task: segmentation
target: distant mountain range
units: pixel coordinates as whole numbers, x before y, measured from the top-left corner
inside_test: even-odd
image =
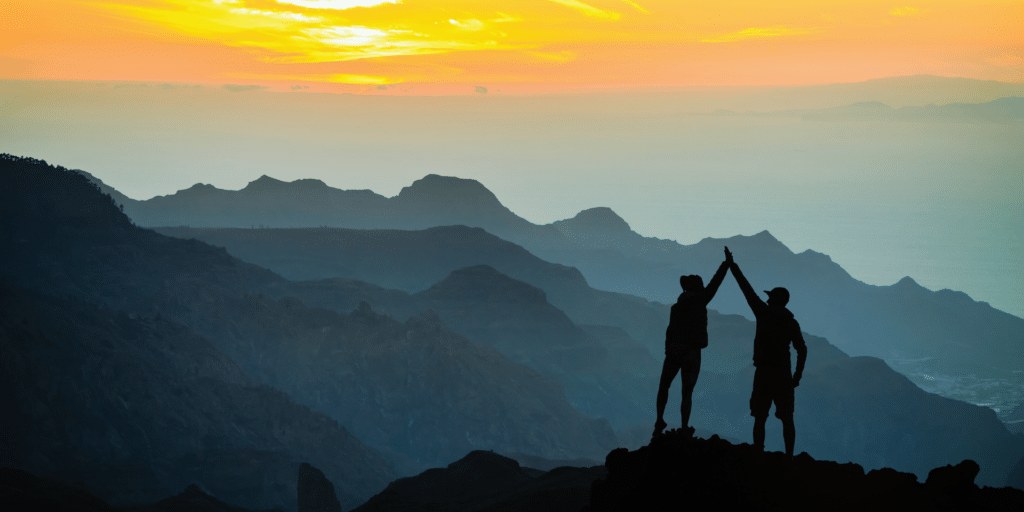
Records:
[[[895,108],[879,101],[859,102],[843,106],[820,109],[799,109],[762,112],[735,112],[728,110],[718,110],[711,114],[720,116],[769,117],[795,117],[807,121],[892,121],[946,123],[991,123],[1006,124],[1024,120],[1024,97],[1005,97],[984,103],[951,103],[942,105],[906,106]]]
[[[856,280],[826,255],[809,250],[796,255],[768,232],[724,239],[707,239],[687,247],[670,240],[642,237],[609,208],[592,208],[568,219],[540,227],[515,215],[479,182],[429,174],[390,199],[367,191],[342,191],[310,179],[286,183],[263,177],[239,191],[226,191],[203,185],[145,201],[134,201],[104,188],[124,205],[126,213],[140,225],[236,228],[326,226],[366,229],[419,230],[434,226],[461,225],[479,228],[522,247],[540,259],[579,269],[584,281],[572,276],[574,269],[542,270],[533,279],[502,263],[523,251],[502,254],[497,241],[483,241],[477,232],[406,234],[383,231],[356,233],[296,231],[292,233],[238,229],[231,231],[174,228],[161,231],[182,238],[195,238],[228,248],[232,254],[280,273],[290,279],[352,278],[412,292],[423,290],[457,268],[483,263],[546,290],[554,305],[564,310],[577,324],[594,324],[583,309],[541,281],[557,275],[595,288],[629,294],[664,303],[675,302],[679,275],[695,273],[708,277],[722,259],[722,246],[730,246],[752,283],[765,288],[783,285],[792,293],[791,307],[804,329],[826,337],[849,354],[881,357],[927,390],[969,400],[975,391],[938,386],[939,381],[966,378],[976,385],[995,385],[1019,402],[1024,376],[1014,372],[1024,365],[1024,321],[951,290],[928,291],[908,277],[891,286],[872,286]],[[722,312],[751,315],[737,287],[727,283],[710,306]],[[643,333],[627,329],[635,339],[656,346],[663,326]],[[1007,411],[1016,403],[1000,404]]]
[[[506,259],[457,267],[412,294],[350,279],[293,282],[199,240],[183,240],[138,227],[83,177],[38,161],[3,156],[0,161],[4,189],[0,193],[0,276],[11,284],[13,305],[0,309],[8,332],[23,328],[19,305],[34,300],[79,303],[105,327],[108,315],[155,325],[177,326],[183,336],[210,340],[209,348],[253,382],[305,407],[360,439],[405,475],[446,464],[477,448],[520,453],[554,459],[599,458],[618,442],[607,419],[588,418],[570,405],[561,380],[571,385],[619,387],[597,398],[629,403],[631,381],[637,390],[647,378],[652,401],[657,379],[621,370],[642,367],[627,360],[661,360],[655,332],[664,329],[667,306],[624,294],[592,290],[577,270],[547,262],[478,228],[452,227],[413,232],[324,229],[290,230],[224,230],[274,239],[273,234],[331,241],[322,253],[294,267],[314,272],[351,236],[371,236],[355,267],[383,273],[389,267],[402,279],[442,269],[445,253],[462,239],[467,259],[489,251]],[[990,409],[927,394],[874,357],[850,357],[821,338],[807,334],[810,354],[804,381],[797,393],[798,450],[873,467],[891,466],[917,473],[970,457],[981,464],[980,483],[1002,486],[1024,452],[1024,437],[1009,434]],[[3,383],[7,395],[37,374],[52,373],[34,393],[47,401],[7,400],[2,418],[33,417],[31,425],[64,424],[62,418],[76,417],[77,400],[57,400],[64,382],[95,378],[101,387],[160,381],[163,389],[180,389],[189,402],[187,377],[197,344],[163,341],[127,360],[104,351],[111,336],[97,328],[78,342],[82,348],[53,351],[64,360],[31,366],[39,371],[10,373],[16,380]],[[740,316],[709,313],[711,339],[695,399],[693,423],[741,440],[749,435],[750,346],[754,325]],[[171,447],[198,440],[205,453],[262,432],[254,426],[248,434],[245,421],[314,446],[331,441],[270,420],[244,399],[212,400],[220,416],[208,416],[229,437],[205,436],[187,424],[163,442]],[[88,456],[90,424],[66,427],[67,441],[53,444],[20,434],[2,454],[30,450],[71,453],[80,448],[88,455],[77,466],[58,457],[20,459],[18,464],[43,476],[55,475],[69,467],[134,462],[134,455]],[[123,400],[137,395],[144,416],[166,396],[140,384]],[[44,343],[20,343],[21,358],[3,363],[10,368],[52,350]],[[127,439],[149,439],[143,420],[130,420]],[[365,471],[364,463],[337,458],[338,471]],[[342,490],[365,481],[347,477],[345,483],[323,470]],[[769,424],[769,443],[782,444],[776,421]],[[41,310],[31,327],[61,316]],[[561,310],[558,302],[576,297],[577,311]],[[506,265],[555,292],[501,270]],[[171,425],[190,416],[181,410],[163,421]],[[404,248],[405,257],[391,260],[381,255]],[[295,247],[269,253],[295,259]],[[150,441],[154,454],[147,462],[167,452]],[[118,446],[103,436],[95,447]],[[123,341],[138,343],[138,335],[122,335]],[[315,419],[295,414],[307,426]],[[184,363],[172,364],[177,350]],[[107,399],[116,412],[119,400]]]
[[[171,238],[132,225],[111,201],[79,175],[32,160],[0,157],[5,188],[0,194],[0,276],[13,286],[14,303],[32,301],[37,294],[100,308],[101,317],[86,324],[100,326],[77,338],[57,337],[65,343],[78,342],[78,351],[52,350],[33,333],[32,325],[63,325],[59,308],[22,315],[14,305],[2,309],[4,321],[15,328],[3,353],[10,380],[4,380],[4,396],[19,397],[24,382],[40,382],[34,397],[3,402],[4,448],[17,466],[43,476],[75,475],[75,467],[91,468],[97,490],[131,486],[115,478],[145,477],[149,469],[104,473],[95,467],[148,464],[185,457],[185,464],[204,464],[202,457],[211,457],[210,468],[229,471],[217,461],[245,466],[262,459],[233,454],[236,446],[268,454],[271,474],[255,483],[269,492],[286,492],[288,486],[272,478],[294,475],[287,457],[334,458],[317,465],[338,484],[342,503],[350,508],[381,488],[392,475],[414,473],[455,459],[476,448],[494,448],[557,459],[598,458],[617,442],[608,421],[588,418],[571,407],[559,385],[489,348],[474,345],[449,330],[429,311],[401,324],[364,308],[348,314],[306,307],[295,300],[274,301],[258,291],[283,279],[271,272],[240,261],[205,243]],[[202,379],[204,405],[191,406],[189,374],[212,364],[235,372],[233,379],[264,386],[271,395],[255,408],[242,391],[227,390],[239,396],[207,397],[219,384]],[[129,388],[129,394],[103,390],[104,401],[82,401],[76,382],[100,376],[100,385]],[[136,343],[156,322],[155,347],[115,358],[110,343]],[[186,340],[206,336],[220,362],[191,361],[212,356],[191,353],[203,344],[162,341],[167,330]],[[228,474],[191,472],[175,478],[192,478],[207,489],[226,489]],[[141,498],[159,499],[175,489],[174,481],[165,476],[139,491]],[[124,425],[102,421],[75,425],[65,418],[86,418],[94,405],[100,414],[108,408]],[[347,456],[330,447],[346,435],[366,454]],[[317,413],[290,412],[286,421],[273,418],[282,408],[305,409],[267,384],[284,391]],[[266,508],[263,496],[253,492],[233,502],[247,507]],[[101,315],[113,315],[131,334],[104,334],[108,323]],[[154,403],[183,394],[184,406],[153,411]],[[68,440],[39,438],[51,422]],[[300,436],[282,456],[273,452],[286,448],[272,436]],[[181,351],[179,367],[166,367],[166,350]],[[275,493],[269,504],[292,508]],[[174,469],[168,463],[153,470],[158,476]],[[347,431],[368,442],[375,450],[355,441]],[[68,461],[55,454],[82,454]],[[180,425],[196,414],[205,419]],[[118,450],[124,436],[135,440]],[[319,446],[315,454],[297,448]],[[384,466],[370,467],[373,456]]]

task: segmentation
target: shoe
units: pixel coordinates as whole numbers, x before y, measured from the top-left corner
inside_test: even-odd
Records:
[[[656,421],[656,422],[654,431],[651,438],[661,435],[667,426],[667,424],[664,420],[660,419]]]
[[[684,427],[683,432],[684,436],[688,438],[693,438],[695,433],[695,428],[693,427]]]

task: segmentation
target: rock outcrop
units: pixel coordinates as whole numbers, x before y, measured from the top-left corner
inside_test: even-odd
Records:
[[[336,496],[334,485],[324,475],[320,470],[306,463],[301,463],[298,472],[297,496],[298,512],[341,512],[342,508]]]
[[[1011,488],[979,488],[973,481],[979,469],[974,461],[966,460],[958,464],[932,470],[926,482],[920,483],[915,475],[885,468],[867,472],[858,464],[816,460],[804,453],[791,458],[779,452],[762,452],[747,444],[736,446],[714,435],[708,440],[688,437],[676,429],[652,440],[650,444],[635,451],[618,448],[605,457],[608,476],[593,482],[588,512],[639,510],[656,510],[668,503],[683,508],[699,504],[729,510],[908,510],[1014,510],[1024,507],[1024,491]]]
[[[553,512],[578,510],[588,503],[590,483],[606,474],[602,466],[584,468],[570,467],[559,467],[547,472],[521,467],[517,461],[488,451],[474,451],[445,468],[430,469],[416,476],[396,480],[383,491],[355,510],[355,512],[393,512],[430,510],[440,512],[522,511]]]

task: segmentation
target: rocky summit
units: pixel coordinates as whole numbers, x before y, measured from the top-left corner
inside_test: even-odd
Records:
[[[748,444],[734,445],[714,435],[708,440],[690,437],[680,430],[673,430],[653,439],[650,444],[633,451],[618,447],[606,457],[607,477],[593,481],[587,512],[665,509],[667,504],[680,508],[698,504],[726,509],[791,510],[1024,510],[1024,491],[1012,488],[979,488],[973,481],[981,468],[972,460],[933,469],[922,484],[915,475],[886,468],[866,472],[859,464],[815,460],[804,452],[792,458],[778,452],[763,452]]]

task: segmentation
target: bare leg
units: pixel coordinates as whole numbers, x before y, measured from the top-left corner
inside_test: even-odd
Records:
[[[764,449],[765,433],[765,425],[768,417],[755,417],[755,421],[753,431],[753,439],[755,448],[763,450]]]
[[[793,418],[782,419],[783,425],[783,431],[786,453],[787,455],[792,456],[793,455],[795,440],[795,427]],[[764,435],[762,427],[762,440]]]
[[[692,394],[696,384],[699,374],[695,373],[681,373],[682,392],[681,413],[682,426],[684,429],[689,427],[689,419],[691,414],[692,404]]]
[[[664,413],[668,399],[668,394],[671,384],[679,370],[678,364],[666,357],[663,367],[656,402],[657,417],[654,434],[657,435],[661,433],[667,425],[664,419]]]

